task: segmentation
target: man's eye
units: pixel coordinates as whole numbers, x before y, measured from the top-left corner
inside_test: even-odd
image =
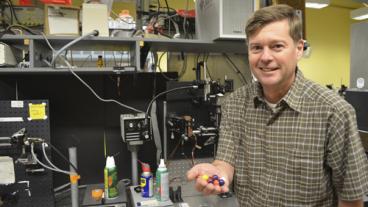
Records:
[[[252,46],[251,49],[252,52],[258,52],[262,50],[262,47],[258,46]]]
[[[279,50],[285,47],[281,44],[277,44],[273,46],[274,49]]]

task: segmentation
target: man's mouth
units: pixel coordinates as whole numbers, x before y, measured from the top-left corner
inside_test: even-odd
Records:
[[[279,68],[270,68],[264,67],[260,67],[258,68],[265,72],[269,72],[277,70]]]

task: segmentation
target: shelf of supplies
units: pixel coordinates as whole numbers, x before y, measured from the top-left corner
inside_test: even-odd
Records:
[[[129,61],[130,65],[139,69],[141,68],[141,52],[140,48],[145,45],[149,45],[149,51],[170,52],[203,53],[231,53],[246,54],[247,50],[246,45],[244,40],[209,41],[189,39],[143,38],[136,37],[132,38],[104,37],[87,37],[72,45],[70,50],[81,51],[127,51],[129,55]],[[43,61],[44,59],[48,60],[52,59],[53,52],[46,43],[45,38],[41,35],[9,35],[7,34],[2,37],[1,41],[18,48],[23,48],[29,52],[29,62],[30,68],[24,68],[20,69],[16,68],[0,68],[0,73],[18,73],[16,74],[25,73],[53,73],[58,74],[67,72],[67,69],[57,69],[47,68],[45,63]],[[54,49],[58,50],[70,42],[77,38],[77,36],[47,36],[47,38]],[[76,68],[75,71],[79,73],[96,73],[100,74],[109,73],[116,73],[110,68],[99,69],[87,68]]]
[[[47,67],[42,67],[38,68],[0,68],[0,74],[70,74],[70,72],[67,68],[63,69],[60,68],[56,69]],[[111,67],[98,68],[90,67],[85,67],[83,68],[78,68],[72,69],[75,73],[80,74],[124,74],[135,73],[135,71],[119,71],[115,70]],[[140,71],[136,73],[145,73]]]
[[[38,68],[1,68],[0,66],[0,75],[4,75],[8,74],[15,75],[36,75],[65,74],[67,75],[72,73],[67,69],[55,69],[46,67]],[[109,75],[133,75],[131,74],[146,75],[152,74],[155,72],[149,71],[134,71],[126,70],[128,71],[120,70],[115,70],[111,67],[98,68],[94,67],[86,67],[82,68],[78,68],[72,69],[76,74],[81,75],[104,75],[102,74]],[[162,72],[169,75],[177,74],[176,73],[176,72]]]
[[[246,54],[247,50],[246,45],[244,40],[242,41],[237,40],[215,41],[192,40],[182,39],[142,39],[146,44],[150,44],[151,50],[158,51],[184,52],[197,53],[210,53],[208,52],[217,53],[235,53]]]
[[[137,44],[141,45],[145,44],[149,44],[152,51],[167,51],[178,52],[203,53],[213,52],[216,53],[239,53],[243,54],[247,52],[246,45],[244,40],[231,40],[207,41],[192,39],[177,39],[155,38],[141,38],[137,37],[131,38],[105,37],[88,37],[75,44],[81,48],[86,47],[95,49],[105,47],[103,48],[114,46],[112,47],[131,46]],[[40,35],[4,35],[2,39],[6,42],[18,44],[23,44],[23,39],[30,39],[38,41],[44,41],[44,37]],[[47,38],[53,46],[60,47],[77,38],[76,36],[47,36]]]

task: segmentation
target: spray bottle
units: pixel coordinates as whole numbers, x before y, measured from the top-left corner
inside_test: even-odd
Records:
[[[142,197],[152,197],[153,195],[153,178],[152,173],[151,173],[149,164],[141,162],[140,161],[142,168],[142,173],[140,179],[141,193]]]
[[[108,156],[106,161],[106,165],[104,171],[104,177],[105,199],[107,199],[116,198],[118,195],[118,190],[117,183],[118,185],[117,170],[115,164],[114,157],[112,156]]]
[[[158,169],[157,167],[156,176],[156,199],[159,201],[165,201],[169,200],[169,176],[168,171],[164,162],[164,159],[160,159],[160,163]]]

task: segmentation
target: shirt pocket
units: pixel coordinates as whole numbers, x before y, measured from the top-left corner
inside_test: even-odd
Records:
[[[291,149],[288,151],[288,155],[285,175],[287,176],[286,182],[289,189],[292,194],[294,194],[294,198],[295,198],[301,201],[307,200],[311,201],[317,199],[325,193],[323,189],[326,181],[324,177],[323,154],[321,151],[313,150],[309,150]]]

